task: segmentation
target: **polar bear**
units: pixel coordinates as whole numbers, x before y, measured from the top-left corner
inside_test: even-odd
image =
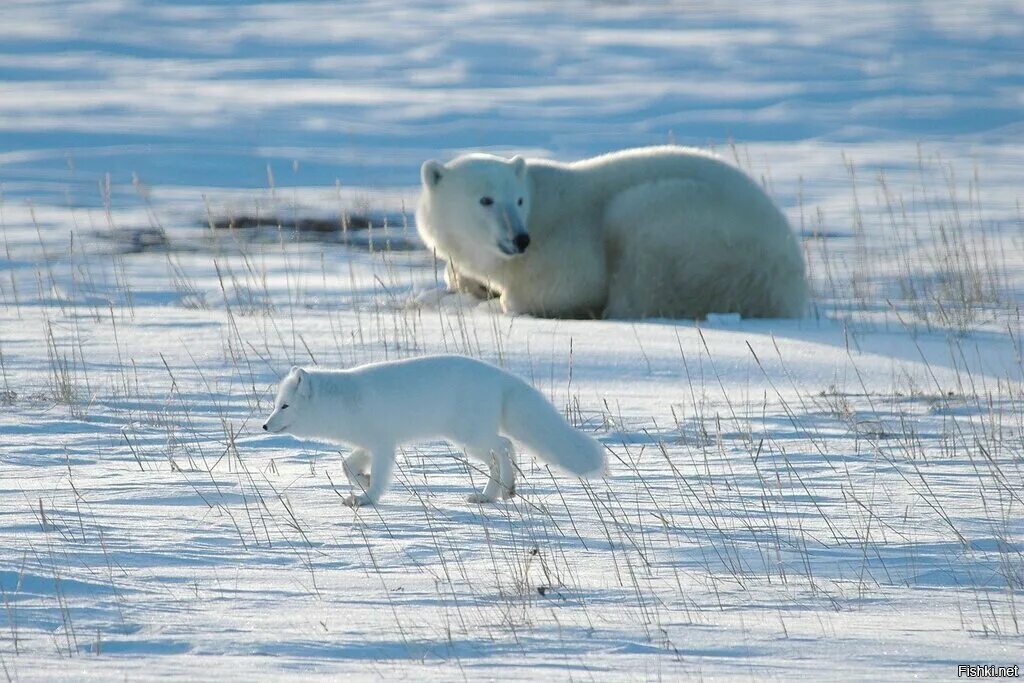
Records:
[[[447,164],[431,159],[421,166],[422,191],[416,214],[417,229],[428,246],[447,262],[445,277],[449,289],[483,295],[489,290],[498,293],[504,312],[554,318],[701,318],[710,313],[738,313],[744,317],[799,317],[808,297],[802,250],[784,215],[757,183],[736,168],[708,152],[675,146],[629,149],[568,164],[539,159],[506,158],[478,153],[461,156]]]

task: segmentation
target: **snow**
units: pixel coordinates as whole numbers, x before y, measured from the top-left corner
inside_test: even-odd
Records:
[[[6,676],[17,679],[386,677],[483,678],[954,678],[956,663],[1023,664],[1019,596],[1024,584],[1024,409],[1020,301],[1024,275],[1021,199],[1024,16],[1018,3],[655,3],[430,3],[304,3],[17,2],[4,5],[0,48],[0,663]],[[803,237],[815,293],[813,309],[800,321],[559,321],[505,317],[490,304],[432,296],[440,270],[416,242],[411,214],[421,161],[473,149],[571,158],[667,140],[713,147],[764,182]],[[611,476],[590,484],[554,474],[524,454],[517,498],[486,508],[464,502],[486,475],[444,443],[415,444],[400,456],[396,483],[377,508],[350,511],[340,455],[320,445],[261,433],[277,380],[293,363],[337,366],[437,352],[466,352],[526,377],[610,452]],[[276,229],[217,231],[205,224],[232,214],[317,218],[348,212],[388,219],[348,240]]]

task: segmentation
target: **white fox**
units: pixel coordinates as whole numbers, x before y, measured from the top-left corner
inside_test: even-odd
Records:
[[[487,503],[513,496],[515,487],[514,445],[501,434],[510,436],[546,462],[583,477],[602,475],[606,459],[600,443],[570,426],[540,392],[522,380],[490,364],[462,356],[444,355],[365,365],[346,370],[319,370],[294,367],[279,386],[273,412],[262,427],[266,431],[329,441],[354,447],[342,466],[349,481],[364,492],[346,497],[345,504],[354,507],[377,502],[390,483],[397,445],[442,437],[462,447],[467,455],[489,466],[489,479],[483,491],[467,498],[472,503]]]

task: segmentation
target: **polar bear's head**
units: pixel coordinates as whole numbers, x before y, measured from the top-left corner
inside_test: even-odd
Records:
[[[460,157],[447,164],[434,160],[426,161],[421,168],[423,191],[420,202],[420,212],[426,220],[424,237],[430,242],[432,238],[445,242],[457,241],[464,246],[463,253],[475,253],[488,260],[507,260],[522,255],[530,245],[530,235],[527,228],[531,197],[526,161],[518,156],[507,159],[487,154],[473,154]]]

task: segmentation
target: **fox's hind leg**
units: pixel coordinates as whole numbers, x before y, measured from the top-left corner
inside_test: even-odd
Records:
[[[497,440],[502,447],[503,458],[500,456],[496,458],[499,466],[499,475],[502,498],[507,499],[514,497],[515,493],[515,482],[516,472],[515,451],[513,443],[508,439],[498,435]]]
[[[489,503],[494,502],[501,498],[511,498],[514,494],[514,449],[512,443],[504,437],[496,436],[493,442],[487,446],[466,446],[465,450],[468,455],[487,464],[489,468],[489,479],[483,491],[469,495],[467,500],[472,503]]]
[[[478,460],[482,460],[488,464],[489,472],[489,476],[487,484],[482,492],[475,492],[466,497],[468,502],[476,504],[489,503],[495,502],[498,499],[500,486],[499,481],[499,466],[496,458],[487,453],[486,458],[471,452],[467,448],[467,453]]]
[[[366,491],[370,485],[369,467],[370,461],[370,453],[364,449],[360,448],[356,448],[351,453],[343,462],[343,470],[350,483],[361,491]]]

